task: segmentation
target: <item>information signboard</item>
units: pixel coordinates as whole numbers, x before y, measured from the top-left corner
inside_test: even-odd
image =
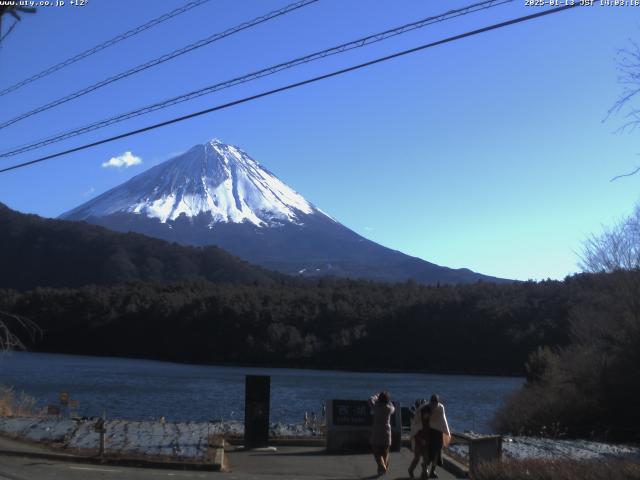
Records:
[[[368,402],[360,400],[332,400],[332,423],[336,426],[372,426],[373,419]]]
[[[332,399],[327,402],[327,451],[366,451],[371,448],[370,441],[373,422],[373,411],[366,400],[352,400]],[[397,451],[400,447],[401,430],[400,407],[398,403],[394,402],[395,412],[390,419],[392,434],[392,451]]]

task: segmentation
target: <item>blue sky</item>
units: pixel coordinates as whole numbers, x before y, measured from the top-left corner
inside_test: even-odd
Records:
[[[578,270],[576,253],[585,237],[631,212],[638,197],[639,176],[609,182],[610,178],[640,165],[637,133],[615,133],[624,120],[619,116],[602,121],[621,90],[616,65],[617,51],[640,39],[640,7],[596,7],[575,9],[428,50],[335,78],[37,165],[0,175],[0,201],[17,210],[53,217],[117,185],[145,169],[212,137],[238,145],[311,201],[355,231],[386,246],[449,267],[467,267],[486,274],[517,279],[561,278]],[[471,3],[457,1],[321,0],[316,3],[1,130],[0,151],[18,145],[331,46]],[[269,0],[213,0],[208,3],[0,99],[0,122],[157,56],[287,4]],[[0,88],[4,88],[70,56],[187,2],[176,0],[89,0],[85,7],[42,7],[36,15],[26,16],[0,47]],[[3,166],[170,118],[506,19],[539,11],[517,0],[513,3],[422,29],[391,40],[291,70],[7,160],[0,159]],[[104,168],[102,164],[129,151],[143,162],[128,168]]]

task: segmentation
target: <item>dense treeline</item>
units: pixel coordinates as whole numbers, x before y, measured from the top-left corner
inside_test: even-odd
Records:
[[[28,292],[0,291],[0,309],[27,317],[42,327],[43,335],[30,346],[38,350],[61,352],[158,358],[177,361],[361,369],[504,374],[522,374],[527,356],[540,345],[566,345],[570,310],[589,276],[578,276],[563,282],[522,283],[502,285],[483,283],[461,286],[424,286],[411,282],[400,284],[381,284],[372,282],[322,279],[305,286],[215,284],[204,282],[193,282],[168,285],[141,283],[112,286],[89,286],[76,289],[36,289]]]
[[[280,283],[292,281],[291,277],[267,271],[241,260],[214,246],[198,248],[181,246],[133,233],[119,233],[81,222],[70,222],[45,219],[35,215],[27,215],[15,212],[0,203],[0,288],[31,289],[37,287],[78,287],[89,284],[112,284],[121,282],[140,281],[168,282],[188,279],[238,283]]]
[[[573,299],[568,329],[569,343],[563,347],[542,342],[544,346],[532,353],[526,365],[528,381],[523,388],[511,397],[496,419],[496,427],[504,432],[599,438],[609,440],[623,440],[640,441],[640,325],[640,270],[630,271],[619,270],[608,274],[582,275],[581,287]]]

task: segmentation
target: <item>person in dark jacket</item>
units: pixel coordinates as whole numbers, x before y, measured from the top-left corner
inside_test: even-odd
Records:
[[[429,425],[430,406],[425,399],[420,400],[416,400],[413,415],[411,422],[411,428],[410,433],[412,449],[414,453],[414,457],[408,469],[410,478],[414,478],[415,469],[422,459],[422,477],[426,477],[426,468],[428,460],[428,445],[427,445]]]

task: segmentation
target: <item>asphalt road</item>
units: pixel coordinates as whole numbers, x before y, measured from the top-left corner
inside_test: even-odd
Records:
[[[139,480],[166,479],[170,480],[212,478],[223,480],[295,480],[335,480],[370,479],[377,478],[375,464],[372,456],[367,454],[351,455],[328,455],[318,448],[300,447],[281,447],[275,452],[232,452],[228,455],[231,471],[226,473],[168,470],[124,467],[108,465],[94,465],[35,459],[11,456],[0,456],[0,480],[117,480],[126,479]],[[411,459],[411,452],[403,448],[402,452],[392,453],[389,473],[381,478],[385,480],[408,479],[407,468]],[[439,478],[447,480],[455,477],[440,469]]]

